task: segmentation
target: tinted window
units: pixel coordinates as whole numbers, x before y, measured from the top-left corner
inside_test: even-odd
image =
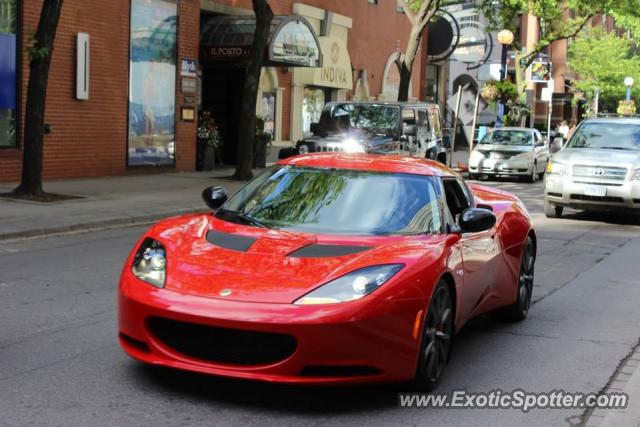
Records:
[[[531,132],[523,130],[494,130],[486,135],[480,142],[480,144],[485,144],[521,146],[528,146],[532,145]]]
[[[631,150],[640,150],[640,125],[627,123],[595,122],[591,123],[587,122],[581,125],[576,131],[566,146],[570,148],[591,148],[608,149]]]
[[[248,215],[270,228],[316,233],[366,235],[411,234],[429,232],[440,232],[442,228],[439,200],[435,178],[426,176],[336,169],[326,169],[288,166],[281,166],[268,170],[245,187],[223,206],[217,217],[234,222],[234,216],[224,212],[233,211]]]
[[[320,124],[325,130],[347,132],[351,130],[359,130],[379,135],[394,136],[397,134],[400,121],[400,111],[399,107],[374,104],[335,104],[330,106],[324,110],[320,119]]]

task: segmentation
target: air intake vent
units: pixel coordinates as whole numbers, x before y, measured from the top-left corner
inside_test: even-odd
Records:
[[[246,252],[257,239],[252,237],[234,234],[218,232],[214,230],[207,232],[206,238],[208,242],[223,248],[242,252]]]
[[[336,257],[350,255],[365,251],[371,249],[371,247],[365,246],[331,245],[325,244],[313,244],[304,247],[293,252],[288,255],[289,257],[308,258],[313,258]]]

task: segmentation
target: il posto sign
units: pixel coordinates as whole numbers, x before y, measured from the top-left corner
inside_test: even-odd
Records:
[[[250,56],[251,51],[250,47],[244,46],[213,46],[207,48],[204,53],[207,58],[214,60],[235,60],[247,58]]]

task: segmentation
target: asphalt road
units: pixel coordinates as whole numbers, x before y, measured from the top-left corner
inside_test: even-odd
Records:
[[[126,357],[116,342],[116,286],[122,262],[142,229],[131,228],[19,242],[0,245],[0,425],[112,426],[127,425],[234,425],[246,427],[253,425],[446,425],[450,426],[575,425],[581,422],[582,410],[533,410],[527,413],[516,410],[474,409],[410,409],[398,407],[396,392],[403,387],[333,388],[329,389],[297,388],[222,379],[146,367]],[[640,340],[640,278],[640,219],[628,216],[570,214],[566,219],[548,220],[542,216],[542,185],[502,181],[493,184],[519,194],[535,217],[540,242],[533,305],[528,320],[519,324],[503,324],[481,317],[465,327],[459,336],[439,392],[461,389],[480,391],[521,389],[538,392],[560,389],[571,391],[601,391],[624,358]]]

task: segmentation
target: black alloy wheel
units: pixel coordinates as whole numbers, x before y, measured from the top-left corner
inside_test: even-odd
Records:
[[[452,298],[447,283],[441,280],[434,291],[427,311],[422,330],[422,339],[414,383],[414,387],[421,391],[432,391],[438,386],[445,364],[448,362],[451,350],[453,335],[453,318],[454,314]]]

